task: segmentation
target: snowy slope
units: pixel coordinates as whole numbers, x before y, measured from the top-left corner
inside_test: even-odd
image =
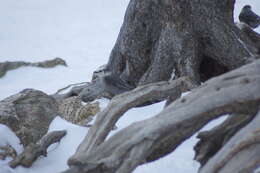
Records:
[[[69,68],[61,67],[46,70],[42,69],[29,67],[16,70],[7,73],[5,77],[0,79],[0,100],[25,88],[32,88],[39,89],[48,93],[52,93],[68,84],[86,81],[89,81],[93,71],[99,66],[107,62],[111,50],[113,46],[122,23],[125,10],[129,0],[112,0],[114,1],[100,0],[91,1],[83,0],[65,0],[61,1],[53,0],[0,0],[0,61],[13,60],[40,61],[56,57],[60,57],[65,59],[69,65]],[[28,169],[20,167],[14,170],[7,166],[7,161],[0,161],[0,173],[39,173],[58,172],[67,168],[66,161],[69,156],[75,151],[76,147],[82,140],[88,129],[73,125],[57,117],[51,124],[49,131],[57,129],[68,129],[68,134],[60,143],[49,148],[49,155],[45,158],[42,157],[36,161],[32,168]],[[174,152],[156,162],[138,167],[134,173],[156,173],[160,172],[167,173],[189,173],[196,172],[199,166],[197,162],[193,161],[193,148],[197,138],[193,137],[185,142]],[[119,130],[125,127],[133,122],[148,118],[160,112],[164,105],[164,101],[147,107],[131,109],[118,123]],[[18,152],[22,151],[19,141],[7,127],[0,125],[0,145],[7,143],[11,144],[16,148]],[[259,0],[237,0],[235,12],[235,20],[237,21],[238,14],[243,5],[247,3],[253,5],[253,10],[260,14],[260,4]],[[207,129],[224,120],[223,118],[208,125]],[[101,104],[106,105],[107,103],[104,99]],[[256,30],[260,33],[260,27]],[[113,131],[111,135],[117,131]]]
[[[0,100],[25,88],[32,87],[49,93],[53,93],[58,89],[68,84],[85,81],[89,80],[93,72],[97,67],[106,63],[108,59],[110,52],[117,38],[118,33],[123,20],[123,16],[129,0],[113,0],[113,2],[105,0],[97,0],[93,1],[79,0],[75,1],[71,0],[64,0],[60,1],[56,0],[7,0],[0,0],[0,62],[7,60],[12,61],[16,60],[39,61],[59,57],[64,58],[67,62],[70,68],[60,67],[52,69],[43,69],[28,67],[8,72],[5,78],[0,79]]]

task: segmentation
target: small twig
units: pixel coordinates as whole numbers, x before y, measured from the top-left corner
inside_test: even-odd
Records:
[[[83,82],[79,83],[71,84],[65,87],[58,90],[55,94],[58,94],[63,91],[73,86],[84,85],[82,84],[86,84],[89,82]]]

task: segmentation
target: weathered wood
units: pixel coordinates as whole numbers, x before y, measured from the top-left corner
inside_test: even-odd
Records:
[[[195,157],[194,159],[201,163],[201,167],[224,146],[234,134],[235,134],[242,128],[250,122],[254,117],[254,115],[240,114],[233,114],[228,117],[223,123],[216,127],[211,130],[207,131],[200,132],[197,137],[201,140],[194,146],[194,150],[196,151]]]
[[[77,92],[81,87],[83,85],[89,84],[86,82],[82,82],[80,83],[76,83],[67,85],[67,86],[62,88],[57,91],[54,95],[59,94],[72,87],[74,87],[69,91],[72,92],[71,95],[73,95],[73,94],[73,90],[76,94]]]
[[[48,133],[44,136],[36,143],[32,143],[25,148],[24,151],[11,161],[9,164],[12,168],[14,168],[20,165],[26,167],[31,167],[31,166],[38,157],[42,155],[46,157],[47,155],[47,149],[50,145],[60,141],[66,134],[66,131],[64,130],[62,131],[55,131]]]
[[[33,67],[50,68],[56,67],[54,66],[60,65],[67,66],[66,62],[63,59],[59,58],[55,58],[51,60],[48,60],[40,62],[34,62],[36,63],[20,61],[8,62],[10,61],[2,62],[0,64],[0,78],[4,76],[9,70],[13,70],[22,67],[30,66]]]
[[[248,114],[252,115],[257,112],[260,104],[260,59],[253,63],[215,78],[208,81],[198,88],[194,89],[190,94],[177,100],[168,106],[160,113],[154,117],[131,125],[116,134],[105,141],[103,140],[107,135],[105,131],[111,128],[108,122],[114,123],[118,119],[117,114],[104,116],[100,114],[95,124],[98,125],[98,121],[105,124],[100,124],[99,128],[103,128],[105,130],[92,129],[87,136],[92,140],[94,139],[94,143],[86,139],[81,145],[76,154],[69,161],[71,168],[63,173],[131,173],[138,165],[155,160],[171,152],[185,140],[191,136],[210,121],[225,114],[231,113]],[[131,98],[131,94],[134,94],[137,90],[133,91],[116,97],[117,103],[121,103],[122,105],[114,105],[113,100],[110,106],[125,107],[130,107],[123,105],[127,99],[124,95],[130,96],[132,106],[142,99],[141,95],[144,95],[148,92],[140,93],[136,99]],[[98,120],[100,118],[108,120]],[[122,110],[122,114],[125,109]]]
[[[254,60],[257,52],[253,42],[242,32],[236,27],[233,21],[233,12],[235,0],[222,0],[221,2],[217,0],[152,0],[131,0],[128,6],[123,23],[118,38],[110,56],[107,66],[107,70],[134,86],[155,82],[169,80],[173,71],[176,77],[184,76],[188,76],[199,83],[202,79],[200,77],[205,75],[201,66],[205,60],[213,63],[218,64],[217,69],[221,68],[225,72],[234,69]],[[212,74],[206,77],[208,79],[219,74]],[[218,70],[211,69],[213,72]]]
[[[238,28],[242,30],[242,32],[246,34],[254,44],[254,45],[258,50],[258,54],[260,54],[260,34],[254,31],[251,27],[244,23],[237,23],[236,26],[237,24]]]
[[[189,81],[185,78],[180,78],[176,80],[169,82],[163,82],[152,84],[147,85],[139,87],[134,90],[117,96],[113,98],[109,104],[103,111],[99,113],[93,127],[89,130],[88,134],[77,150],[77,153],[72,158],[77,157],[83,153],[85,154],[91,151],[104,141],[107,136],[112,129],[115,125],[117,121],[125,112],[131,108],[150,101],[166,99],[170,95],[178,95],[179,97],[179,92],[187,90],[191,88]]]
[[[17,94],[11,96],[1,101],[0,102],[0,123],[5,125],[9,127],[16,135],[20,140],[24,147],[28,145],[28,144],[37,142],[41,137],[47,133],[49,126],[51,122],[58,114],[58,104],[55,99],[40,91],[31,89],[26,89]]]
[[[241,130],[234,136],[230,140],[218,153],[205,164],[199,172],[202,173],[228,173],[232,172],[243,173],[251,173],[255,170],[260,167],[260,126],[259,128],[260,120],[260,112],[258,112],[257,116],[252,120],[250,124],[249,124]]]

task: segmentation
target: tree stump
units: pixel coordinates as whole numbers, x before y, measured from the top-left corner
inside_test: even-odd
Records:
[[[221,1],[215,0],[142,0],[131,0],[127,9],[123,25],[115,45],[111,53],[107,67],[107,70],[120,77],[125,81],[135,86],[155,82],[167,80],[175,73],[175,77],[188,76],[198,83],[238,67],[254,60],[257,52],[253,42],[242,32],[236,27],[233,21],[233,12],[235,0],[225,0]]]

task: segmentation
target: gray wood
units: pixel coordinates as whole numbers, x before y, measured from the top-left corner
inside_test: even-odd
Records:
[[[104,141],[108,134],[112,130],[116,123],[119,118],[128,110],[134,107],[147,102],[150,101],[166,99],[169,96],[175,95],[179,96],[179,91],[187,91],[191,87],[189,81],[185,78],[181,78],[170,82],[161,82],[153,84],[150,84],[136,88],[135,90],[119,95],[113,98],[109,104],[103,111],[99,113],[93,127],[89,131],[87,135],[84,140],[78,148],[76,154],[70,159],[73,163],[73,158],[76,157],[76,158],[83,153],[88,153],[91,151]]]
[[[71,167],[63,173],[115,173],[131,173],[138,165],[158,159],[175,150],[182,142],[190,137],[210,121],[228,113],[255,114],[258,110],[260,103],[260,59],[253,63],[210,80],[194,90],[188,95],[177,100],[168,106],[160,113],[154,117],[131,125],[115,134],[115,135],[105,141],[106,131],[110,129],[117,119],[118,114],[103,116],[99,115],[96,123],[103,122],[99,119],[104,118],[104,124],[99,124],[99,129],[104,129],[104,132],[94,128],[88,133],[89,139],[94,139],[94,142],[85,139],[75,155],[70,159],[69,163]],[[131,95],[134,96],[137,90],[127,93],[128,97],[123,97],[124,94],[117,97],[123,104],[127,99],[131,99]],[[140,94],[135,100],[132,100],[131,104],[138,102],[146,92]],[[112,100],[111,106],[120,108],[125,106],[119,105],[115,105]],[[103,112],[111,110],[111,107]],[[107,122],[113,122],[110,126]],[[92,134],[96,138],[91,138]]]
[[[200,162],[201,166],[202,166],[207,163],[207,161],[219,151],[233,136],[235,134],[242,128],[248,124],[254,117],[254,115],[240,114],[232,114],[221,124],[208,131],[203,131],[198,134],[197,138],[201,139],[200,140],[194,147],[195,153],[196,151],[194,159],[199,162]]]
[[[43,135],[45,135],[48,130],[49,125],[54,118],[58,115],[58,104],[55,99],[40,91],[31,89],[25,89],[19,93],[11,96],[1,101],[0,102],[0,123],[5,125],[9,127],[16,135],[24,146],[27,146],[28,144],[37,142]]]
[[[260,120],[260,111],[257,115],[253,120],[253,121],[241,130],[233,137],[231,139],[224,147],[222,147],[220,151],[211,159],[209,161],[199,172],[202,173],[228,173],[232,172],[237,173],[251,173],[255,170],[260,167],[260,126],[259,128]]]
[[[36,143],[32,143],[25,148],[24,151],[11,161],[10,160],[9,165],[13,168],[14,168],[20,165],[26,167],[31,167],[31,166],[38,157],[42,155],[46,157],[47,155],[47,149],[50,145],[58,142],[65,136],[67,132],[64,130],[62,131],[55,131],[48,133],[44,136]]]
[[[0,62],[0,78],[4,76],[8,71],[16,69],[22,67],[30,66],[33,67],[50,68],[52,68],[58,65],[60,65],[67,66],[66,62],[63,59],[59,58],[55,58],[53,59],[40,62],[31,63],[31,62],[18,61],[10,62],[8,61],[4,62]]]
[[[174,70],[176,77],[187,76],[199,83],[201,80],[201,75],[200,66],[204,59],[208,59],[221,65],[221,68],[229,70],[234,69],[254,60],[257,50],[248,36],[240,31],[235,25],[233,21],[233,12],[235,0],[155,0],[131,0],[126,11],[123,24],[116,42],[111,54],[106,69],[112,73],[135,86],[155,82],[168,80]]]

